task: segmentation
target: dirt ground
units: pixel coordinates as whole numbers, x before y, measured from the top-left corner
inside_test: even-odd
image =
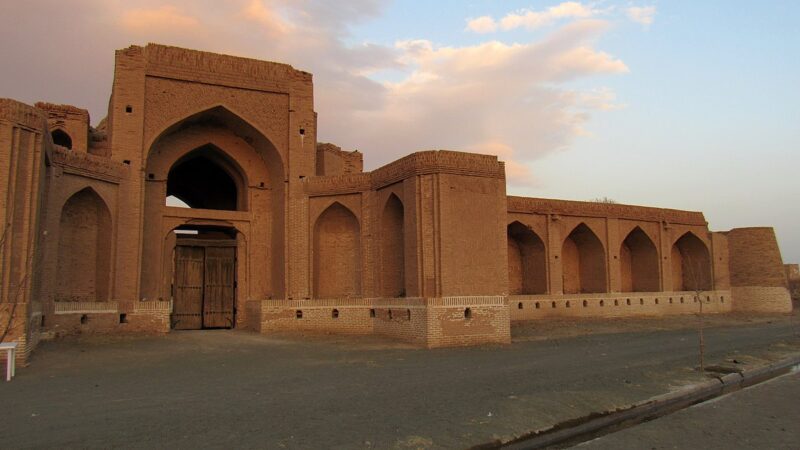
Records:
[[[461,448],[508,439],[570,419],[622,407],[705,379],[697,370],[697,337],[695,317],[677,317],[664,319],[553,321],[515,325],[513,345],[424,350],[373,337],[262,335],[233,331],[178,332],[156,337],[81,337],[43,343],[33,356],[30,366],[19,371],[13,382],[0,384],[0,435],[8,448],[208,447],[273,448]],[[708,316],[706,339],[708,363],[754,366],[800,352],[800,320],[795,316]]]

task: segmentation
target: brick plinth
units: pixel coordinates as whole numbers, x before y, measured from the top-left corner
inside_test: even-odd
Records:
[[[621,317],[695,314],[699,312],[699,306],[695,292],[688,291],[668,292],[646,293],[641,292],[569,295],[552,296],[548,295],[510,296],[509,301],[511,320],[516,321],[542,319],[552,317]],[[700,297],[703,303],[703,312],[708,314],[731,312],[733,303],[733,295],[731,291],[702,291]]]
[[[784,287],[771,287],[746,286],[742,287],[732,287],[731,290],[734,301],[733,307],[734,311],[747,311],[769,313],[788,313],[792,311],[792,301],[788,289]]]
[[[335,299],[288,301],[269,300],[249,302],[249,329],[263,333],[278,331],[296,331],[347,334],[377,334],[408,342],[428,348],[510,342],[510,324],[507,305],[503,296],[481,296],[475,297],[346,299]],[[259,309],[261,320],[257,321],[251,318],[259,316]]]

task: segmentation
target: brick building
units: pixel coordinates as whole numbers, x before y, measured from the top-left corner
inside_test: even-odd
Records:
[[[494,156],[447,151],[417,152],[370,172],[363,172],[362,155],[317,142],[311,74],[280,64],[150,44],[118,50],[107,119],[92,129],[87,111],[71,106],[37,103],[34,107],[6,99],[0,100],[0,215],[4,225],[0,247],[0,327],[5,339],[21,343],[23,359],[41,338],[81,332],[167,332],[172,329],[241,328],[262,332],[292,330],[383,334],[429,347],[510,341],[510,321],[562,316],[620,316],[694,313],[699,299],[711,313],[735,310],[783,312],[792,310],[782,261],[772,228],[749,228],[710,233],[702,213],[610,204],[506,196],[505,166]]]

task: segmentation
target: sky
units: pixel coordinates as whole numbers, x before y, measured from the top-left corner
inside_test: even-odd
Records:
[[[363,152],[367,171],[417,150],[448,149],[495,154],[506,162],[509,194],[585,201],[605,197],[623,203],[703,211],[712,231],[748,226],[774,226],[785,262],[800,262],[800,202],[797,197],[800,151],[800,1],[538,1],[228,0],[32,0],[0,2],[0,95],[29,103],[46,101],[88,108],[94,125],[105,116],[111,88],[114,50],[152,42],[288,63],[314,74],[315,108],[319,115],[318,139]]]

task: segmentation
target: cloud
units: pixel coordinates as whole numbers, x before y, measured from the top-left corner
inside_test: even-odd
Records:
[[[468,19],[466,29],[481,34],[493,32],[497,30],[497,23],[492,17],[488,16],[483,16],[476,18],[472,19]]]
[[[647,6],[645,7],[630,7],[625,10],[628,18],[633,21],[642,25],[647,26],[651,25],[653,23],[656,12],[656,6]]]
[[[505,30],[511,30],[517,28],[523,27],[530,30],[549,25],[558,20],[572,18],[588,18],[595,14],[596,11],[589,7],[577,2],[565,2],[558,5],[550,7],[543,11],[523,10],[516,13],[509,13],[500,21],[501,27]]]
[[[120,19],[120,23],[125,29],[138,31],[142,30],[163,29],[174,29],[176,28],[186,30],[195,29],[200,25],[196,18],[183,14],[177,7],[170,5],[165,5],[157,8],[137,8],[124,11]]]
[[[490,41],[470,46],[438,46],[426,40],[401,41],[396,44],[409,71],[401,81],[383,84],[386,90],[380,99],[384,103],[370,111],[344,111],[332,117],[320,113],[320,122],[333,121],[333,139],[348,146],[352,141],[381,164],[411,151],[432,148],[448,148],[496,154],[506,161],[509,181],[515,185],[529,185],[535,182],[528,164],[544,155],[567,147],[576,136],[585,135],[584,126],[591,112],[617,108],[613,92],[608,89],[586,92],[569,90],[559,86],[564,82],[600,74],[620,74],[629,71],[624,63],[603,52],[592,49],[589,43],[608,28],[605,22],[588,19],[562,27],[542,40],[523,44],[512,44]]]
[[[561,3],[541,11],[525,9],[510,13],[499,20],[499,27],[506,31],[521,28],[531,30],[550,25],[562,19],[585,19],[596,15],[599,11],[581,3],[569,1]],[[467,20],[467,30],[479,33],[487,33],[496,31],[498,27],[498,22],[490,16],[484,16]]]
[[[519,186],[537,182],[529,164],[537,159],[568,147],[577,136],[586,135],[585,126],[593,113],[619,108],[612,90],[600,88],[567,88],[567,83],[604,74],[623,74],[629,70],[623,61],[597,48],[595,42],[609,29],[609,22],[595,19],[589,7],[571,1],[541,11],[555,23],[566,17],[569,21],[528,42],[510,43],[494,40],[459,46],[435,44],[421,36],[387,45],[352,40],[353,26],[382,14],[387,4],[378,0],[354,0],[346,3],[321,0],[172,0],[167,7],[153,0],[85,0],[71,4],[58,0],[43,0],[30,4],[0,3],[0,46],[8,69],[0,72],[0,94],[32,103],[40,99],[89,107],[95,124],[105,115],[113,73],[113,50],[135,44],[155,42],[286,63],[314,74],[315,109],[318,113],[318,139],[363,151],[367,168],[374,168],[414,151],[429,149],[451,149],[496,154],[506,161],[508,181]],[[59,46],[53,46],[51,36],[32,40],[26,31],[38,27],[42,17],[48,17],[53,30],[64,30]],[[525,11],[516,14],[527,18],[517,26],[529,27],[534,22]],[[477,23],[470,30],[487,29],[492,22]],[[52,67],[72,67],[70,71],[52,71]]]
[[[242,13],[243,17],[249,20],[255,21],[259,23],[271,34],[284,35],[292,31],[293,27],[274,10],[267,7],[262,1],[256,0],[252,0],[243,8]]]

